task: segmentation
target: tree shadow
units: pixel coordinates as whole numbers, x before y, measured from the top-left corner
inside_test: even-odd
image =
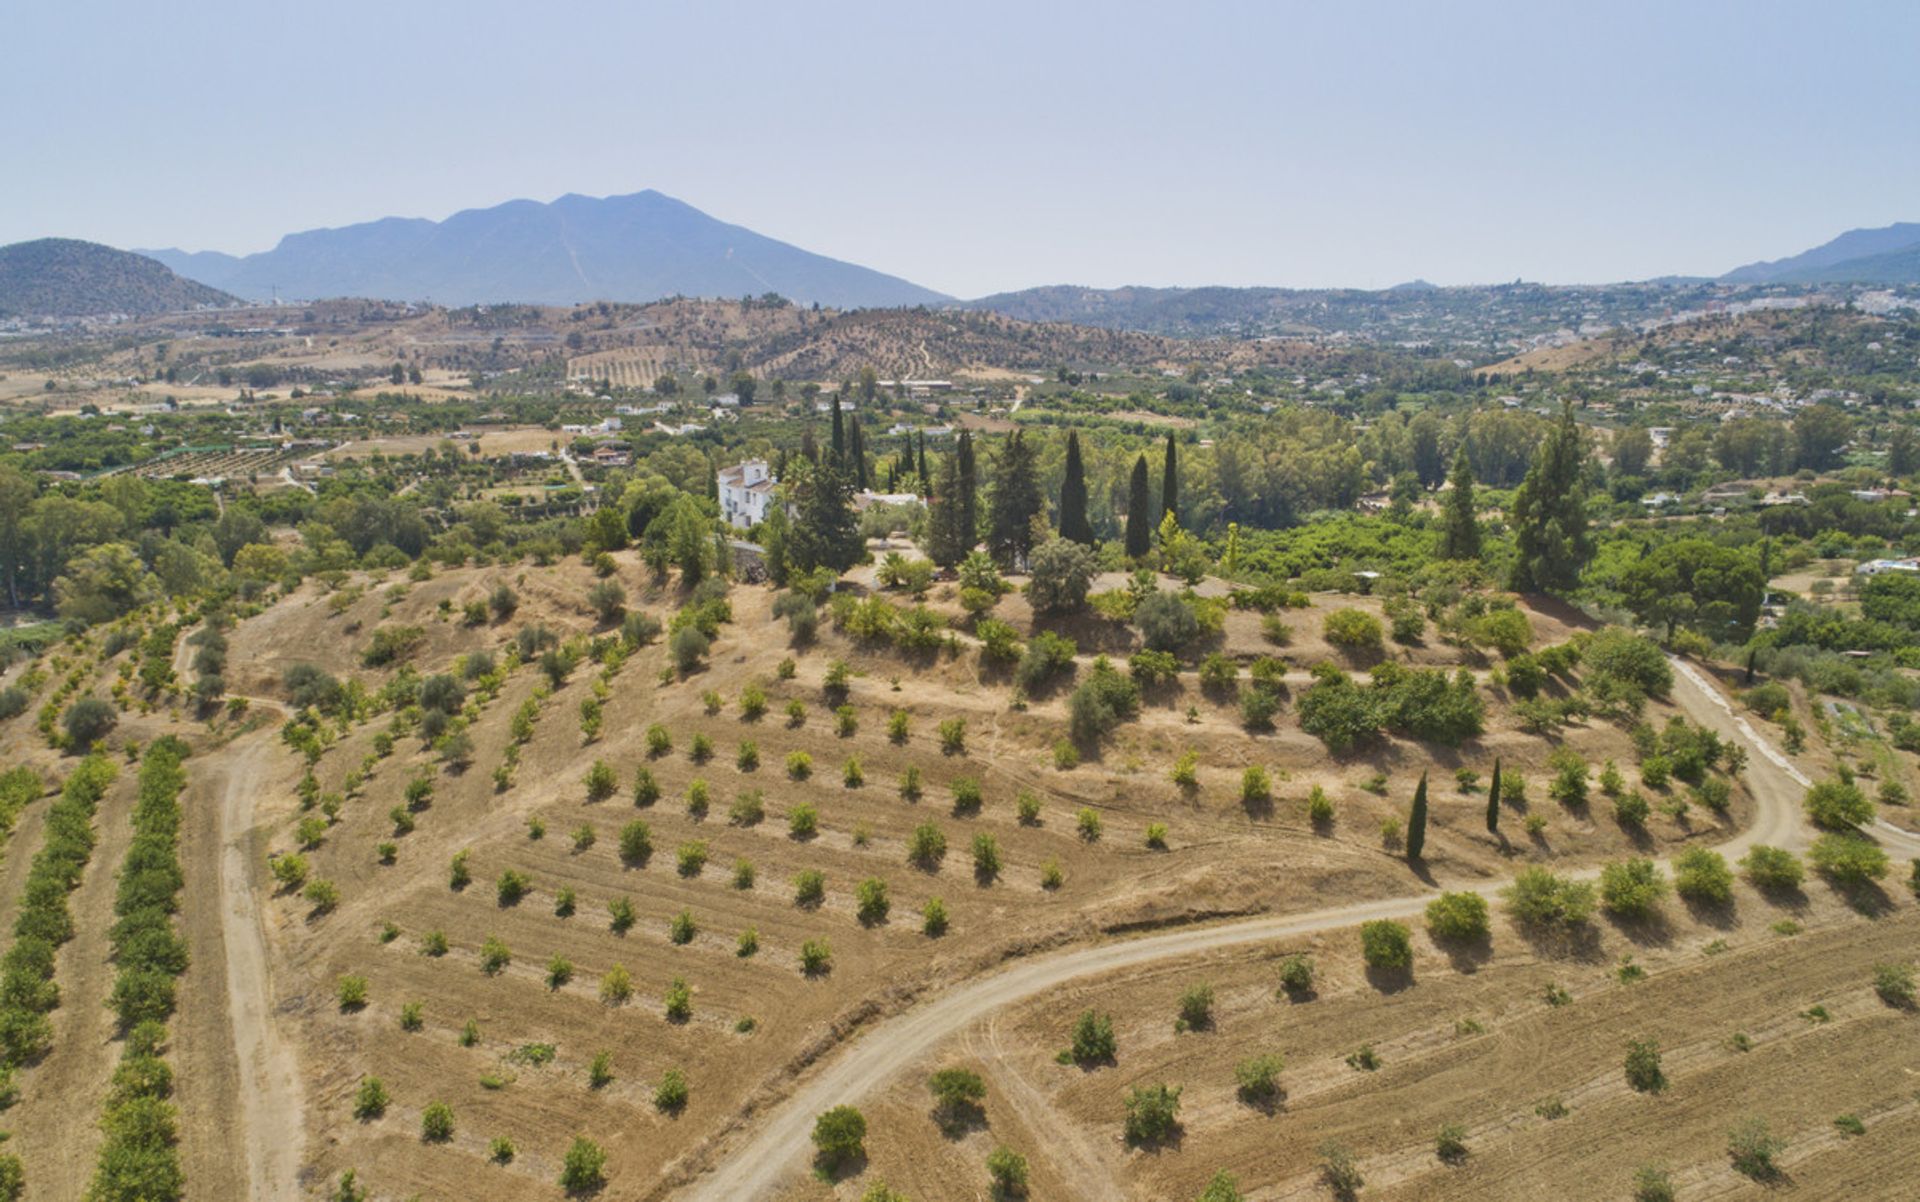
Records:
[[[1243,1087],[1236,1091],[1237,1100],[1244,1106],[1256,1111],[1267,1117],[1272,1117],[1285,1110],[1287,1098],[1286,1091],[1280,1087],[1276,1086],[1269,1091],[1253,1090]]]
[[[988,1128],[985,1110],[977,1103],[967,1101],[948,1106],[936,1105],[929,1112],[936,1126],[945,1138],[951,1141],[963,1139],[970,1134]]]
[[[1609,915],[1610,923],[1616,931],[1636,947],[1642,948],[1671,946],[1673,938],[1673,931],[1667,916],[1661,908],[1654,907],[1642,914],[1630,916]]]
[[[1605,959],[1599,932],[1595,924],[1587,922],[1570,925],[1559,923],[1525,923],[1516,921],[1510,925],[1537,955],[1544,959],[1552,959],[1594,964]]]
[[[1410,988],[1416,983],[1414,973],[1411,967],[1399,968],[1388,968],[1368,966],[1364,973],[1370,986],[1379,993],[1390,995],[1402,992]]]
[[[1682,896],[1681,901],[1694,921],[1717,930],[1729,930],[1738,925],[1738,914],[1736,904],[1730,899],[1724,900],[1705,898],[1691,898]]]
[[[1445,955],[1454,971],[1463,974],[1472,974],[1493,959],[1493,951],[1490,933],[1475,938],[1436,940],[1437,944]]]

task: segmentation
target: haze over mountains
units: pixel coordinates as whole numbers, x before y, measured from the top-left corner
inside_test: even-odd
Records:
[[[1122,287],[1042,286],[962,302],[896,276],[811,252],[711,217],[683,202],[652,190],[601,199],[570,194],[547,204],[524,199],[458,213],[442,221],[398,217],[286,235],[272,250],[244,256],[170,249],[130,253],[68,239],[45,239],[0,249],[0,316],[141,314],[230,302],[358,297],[443,304],[645,302],[676,296],[731,298],[768,293],[837,309],[960,306],[1030,320],[1177,333],[1318,325],[1301,306],[1468,305],[1495,288],[1437,288],[1421,280],[1381,291],[1271,287]],[[1920,222],[1853,231],[1791,258],[1747,264],[1715,279],[1672,276],[1640,287],[1842,283],[1891,286],[1920,284]]]
[[[774,292],[800,303],[846,308],[939,304],[950,298],[891,275],[819,255],[708,216],[683,202],[649,190],[602,199],[570,194],[546,204],[526,199],[458,213],[442,221],[402,217],[288,235],[271,251],[239,257],[215,252],[188,253],[170,249],[145,252],[184,276],[252,300],[354,296],[460,305],[501,301],[563,305],[596,300],[646,302],[673,296],[736,297]]]

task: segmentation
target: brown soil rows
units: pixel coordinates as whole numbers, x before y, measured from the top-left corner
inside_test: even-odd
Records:
[[[21,1074],[21,1102],[12,1114],[14,1136],[7,1146],[24,1161],[28,1180],[27,1197],[35,1202],[65,1202],[83,1197],[100,1141],[98,1123],[108,1082],[118,1055],[115,1018],[107,1006],[114,975],[109,936],[119,867],[132,838],[130,817],[136,782],[132,772],[124,768],[95,808],[94,823],[97,840],[79,885],[68,897],[75,928],[74,937],[60,949],[55,967],[61,1005],[51,1014],[52,1046],[44,1058]]]

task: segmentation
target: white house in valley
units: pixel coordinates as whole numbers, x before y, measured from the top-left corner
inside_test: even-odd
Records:
[[[778,482],[773,476],[766,460],[747,460],[717,472],[718,497],[723,518],[731,525],[740,529],[748,529],[764,520]]]

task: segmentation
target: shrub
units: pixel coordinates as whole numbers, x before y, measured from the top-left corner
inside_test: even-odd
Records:
[[[1754,845],[1739,862],[1746,877],[1755,887],[1770,891],[1789,891],[1799,888],[1804,878],[1804,871],[1798,858],[1790,851],[1765,845]]]
[[[1650,804],[1643,794],[1636,790],[1624,794],[1617,798],[1614,804],[1615,819],[1620,825],[1637,830],[1643,829],[1651,813]]]
[[[928,899],[922,911],[923,923],[923,933],[930,937],[938,937],[946,933],[949,923],[949,918],[947,910],[942,899],[936,896]]]
[[[1071,1062],[1084,1065],[1114,1060],[1116,1053],[1116,1043],[1110,1016],[1090,1010],[1082,1012],[1074,1022],[1066,1055]]]
[[[1311,959],[1305,955],[1296,953],[1288,956],[1282,961],[1279,973],[1280,986],[1282,991],[1295,996],[1303,995],[1312,991],[1314,971]]]
[[[1633,1180],[1633,1202],[1674,1202],[1675,1192],[1670,1176],[1665,1170],[1653,1165],[1643,1165],[1636,1170]]]
[[[670,1022],[686,1022],[692,1014],[691,990],[684,978],[673,977],[663,994],[663,1007],[665,1015]]]
[[[957,815],[976,813],[981,808],[983,797],[979,779],[971,777],[955,778],[950,787],[953,795],[953,812]]]
[[[572,963],[563,956],[556,955],[549,960],[546,978],[549,990],[558,990],[571,981],[574,971]]]
[[[644,820],[634,819],[621,828],[618,841],[619,855],[622,861],[631,864],[644,864],[652,852],[650,827]]]
[[[1254,1056],[1236,1065],[1237,1094],[1242,1101],[1254,1105],[1270,1105],[1278,1099],[1282,1093],[1278,1077],[1285,1062],[1278,1052]]]
[[[511,952],[505,943],[496,936],[490,936],[483,942],[480,959],[482,970],[488,975],[496,975],[507,967],[511,960]]]
[[[1384,970],[1405,970],[1412,965],[1412,950],[1410,933],[1406,925],[1390,920],[1383,919],[1363,923],[1360,932],[1364,960],[1370,968]]]
[[[1521,870],[1503,894],[1515,919],[1523,924],[1537,926],[1555,925],[1572,926],[1584,923],[1591,915],[1595,900],[1593,885],[1563,878],[1544,868],[1533,866]]]
[[[1830,779],[1818,782],[1806,792],[1804,802],[1809,818],[1819,827],[1829,830],[1847,830],[1873,822],[1875,810],[1873,805],[1859,788],[1850,781]]]
[[[441,1101],[429,1102],[422,1112],[422,1139],[431,1142],[445,1142],[451,1139],[454,1131],[454,1116],[451,1107]]]
[[[1178,1114],[1181,1089],[1161,1084],[1130,1089],[1125,1100],[1126,1113],[1123,1128],[1127,1142],[1142,1145],[1158,1144],[1170,1139],[1178,1128]]]
[[[943,754],[950,755],[964,754],[966,747],[966,723],[964,719],[950,718],[939,723],[938,732]]]
[[[680,845],[676,852],[677,870],[680,876],[686,877],[698,876],[703,870],[708,858],[708,844],[704,841],[689,841]]]
[[[824,875],[821,871],[813,869],[805,869],[794,875],[795,905],[803,907],[817,906],[824,901]]]
[[[622,934],[631,929],[637,919],[637,912],[630,898],[622,896],[610,900],[607,904],[609,916],[609,928],[616,934]]]
[[[812,769],[812,758],[807,752],[796,750],[788,753],[785,759],[785,766],[788,777],[797,782],[809,779]]]
[[[947,845],[944,833],[933,822],[919,824],[910,834],[907,845],[907,853],[909,861],[919,867],[930,871],[938,868],[946,852]]]
[[[630,999],[633,989],[631,974],[623,965],[616,964],[602,976],[599,988],[599,995],[602,1002],[610,1005],[623,1003]]]
[[[606,1152],[598,1145],[585,1137],[575,1137],[565,1154],[559,1183],[568,1190],[582,1193],[600,1189],[605,1183]]]
[[[697,926],[689,910],[683,909],[670,921],[669,928],[670,942],[677,946],[683,946],[690,943],[697,934]]]
[[[790,835],[798,839],[812,838],[818,831],[818,811],[811,803],[801,802],[790,808],[787,816]]]
[[[1363,611],[1349,607],[1335,610],[1327,614],[1323,620],[1323,634],[1327,642],[1351,653],[1377,652],[1382,649],[1383,639],[1382,627],[1377,619]]]
[[[1602,903],[1608,911],[1620,917],[1632,919],[1645,918],[1653,912],[1668,889],[1668,885],[1658,866],[1650,859],[1633,858],[1608,864],[1602,868],[1600,892]]]
[[[64,714],[63,723],[68,747],[76,751],[84,752],[108,735],[117,723],[118,713],[110,703],[97,698],[85,697],[75,702]]]
[[[1103,831],[1102,821],[1098,812],[1089,807],[1083,807],[1077,812],[1076,825],[1079,836],[1086,842],[1097,842],[1101,836]]]
[[[1029,1170],[1026,1158],[1005,1145],[998,1145],[987,1156],[986,1165],[990,1181],[997,1196],[1017,1196],[1025,1193],[1029,1178]]]
[[[662,789],[651,770],[643,766],[636,770],[632,799],[636,807],[650,806],[659,800]]]
[[[1001,862],[997,846],[997,842],[991,834],[979,831],[973,838],[972,848],[975,877],[982,882],[990,881],[996,878],[1000,872]]]
[[[685,1108],[689,1098],[689,1087],[683,1072],[677,1068],[667,1068],[654,1089],[653,1102],[657,1110],[667,1113],[677,1112]]]
[[[890,904],[886,882],[882,878],[872,877],[861,881],[855,888],[856,912],[860,922],[867,925],[874,925],[885,921],[888,915]]]
[[[505,906],[517,904],[531,890],[531,880],[526,874],[512,869],[505,869],[496,880],[496,897],[499,904]]]
[[[1240,793],[1240,798],[1243,805],[1255,807],[1264,806],[1271,802],[1272,796],[1271,780],[1268,772],[1262,765],[1251,765],[1243,770]]]
[[[1887,1005],[1904,1009],[1913,1009],[1916,993],[1915,974],[1912,968],[1903,964],[1879,964],[1874,967],[1874,987],[1877,994]]]
[[[1703,848],[1692,848],[1681,853],[1674,859],[1675,889],[1682,897],[1698,903],[1724,905],[1732,900],[1733,875],[1722,854]]]
[[[368,994],[368,983],[365,977],[356,975],[346,975],[338,979],[336,993],[339,1008],[343,1011],[353,1011],[361,1009],[366,1005]]]
[[[709,652],[711,645],[710,637],[694,626],[686,626],[674,632],[669,641],[669,648],[675,667],[684,675],[695,671]]]
[[[1096,660],[1086,679],[1073,693],[1069,703],[1071,733],[1076,740],[1088,743],[1095,742],[1137,712],[1140,702],[1139,685],[1113,667],[1104,656]]]
[[[1754,1180],[1770,1180],[1778,1175],[1776,1159],[1785,1146],[1783,1142],[1772,1136],[1766,1123],[1756,1116],[1745,1120],[1729,1132],[1728,1154],[1735,1170]]]
[[[1858,886],[1883,878],[1889,869],[1889,860],[1886,852],[1870,840],[1855,834],[1827,834],[1819,837],[1809,853],[1809,859],[1817,870],[1836,884],[1849,887]]]
[[[1015,682],[1023,690],[1030,693],[1039,691],[1059,676],[1071,673],[1078,647],[1073,640],[1049,631],[1041,631],[1030,640],[1015,670]]]
[[[1141,632],[1144,644],[1150,650],[1168,652],[1178,651],[1193,642],[1200,635],[1200,623],[1191,604],[1177,593],[1156,590],[1136,603],[1134,622]]]
[[[358,1120],[369,1121],[383,1116],[390,1102],[390,1096],[382,1081],[378,1077],[362,1077],[356,1092],[353,1113]]]
[[[1465,942],[1483,939],[1489,934],[1489,908],[1486,899],[1477,893],[1463,892],[1447,892],[1428,904],[1425,912],[1429,930],[1435,939]]]
[[[950,1125],[977,1112],[987,1093],[985,1082],[977,1073],[959,1068],[944,1068],[933,1073],[928,1080],[928,1087],[935,1100],[935,1109],[946,1124]]]
[[[1176,1030],[1202,1029],[1211,1025],[1214,991],[1210,984],[1202,982],[1187,987],[1180,996],[1177,1010]]]
[[[1092,551],[1071,539],[1052,538],[1035,548],[1029,559],[1029,580],[1026,590],[1035,612],[1048,613],[1074,612],[1084,607],[1092,580],[1097,570],[1097,561]]]
[[[1657,1043],[1651,1040],[1630,1042],[1624,1064],[1625,1080],[1635,1091],[1645,1093],[1659,1093],[1665,1088],[1666,1082],[1661,1065],[1661,1057]]]
[[[1619,627],[1607,627],[1593,634],[1586,642],[1581,654],[1591,684],[1621,684],[1647,696],[1665,696],[1672,687],[1672,669],[1658,643]]]
[[[827,1110],[817,1117],[811,1137],[817,1151],[817,1158],[825,1169],[832,1171],[841,1165],[864,1155],[864,1139],[867,1129],[866,1120],[860,1111],[851,1106],[841,1105]]]

